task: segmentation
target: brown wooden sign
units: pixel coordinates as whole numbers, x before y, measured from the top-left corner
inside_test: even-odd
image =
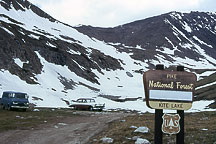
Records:
[[[180,118],[179,114],[164,114],[162,118],[163,118],[162,131],[163,133],[172,134],[178,134],[180,131],[180,127],[179,122]]]
[[[146,102],[148,107],[156,109],[164,109],[183,110],[187,110],[191,108],[192,106],[194,91],[195,87],[195,83],[197,79],[195,74],[189,72],[175,71],[155,70],[150,70],[146,72],[145,72],[143,76],[144,87],[145,89]]]

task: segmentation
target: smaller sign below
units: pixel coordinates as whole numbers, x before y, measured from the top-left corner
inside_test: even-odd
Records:
[[[161,117],[163,118],[162,131],[163,133],[172,134],[178,134],[180,131],[180,123],[179,125],[180,118],[179,114],[166,114],[166,113]]]
[[[177,110],[175,109],[180,110],[186,110],[191,108],[192,107],[192,103],[176,102],[172,102],[156,101],[149,101],[149,104],[152,105],[150,106],[155,108],[158,109],[164,109]]]

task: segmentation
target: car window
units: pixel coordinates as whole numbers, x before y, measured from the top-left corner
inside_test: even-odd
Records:
[[[87,103],[87,100],[83,100],[84,103]]]
[[[10,98],[14,97],[14,94],[13,93],[9,93],[8,96]]]
[[[82,102],[82,99],[78,99],[77,102],[80,102],[78,103]]]
[[[89,100],[86,100],[88,103],[92,101],[88,99]]]
[[[93,100],[92,98],[91,102],[95,102],[94,98]]]
[[[93,99],[78,99],[77,102],[80,103],[91,103],[96,101]]]
[[[15,97],[20,99],[24,99],[28,96],[26,94],[22,93],[17,93],[16,92]]]
[[[8,98],[8,93],[3,93],[2,98]]]

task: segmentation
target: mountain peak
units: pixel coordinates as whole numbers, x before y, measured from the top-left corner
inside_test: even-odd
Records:
[[[25,11],[25,9],[29,9],[32,4],[26,0],[1,0],[0,2],[1,6],[2,6],[6,9],[8,10],[13,8],[12,7],[16,9],[17,10]]]
[[[53,22],[54,22],[57,20],[55,19],[45,12],[33,4],[26,0],[1,0],[0,3],[0,5],[9,11],[9,10],[14,8],[14,9],[18,11],[19,10],[23,11],[30,10],[31,10],[36,14],[41,17],[46,18]]]
[[[216,59],[216,50],[212,48],[216,47],[216,22],[216,16],[214,13],[200,12],[181,13],[179,12],[171,12],[169,13],[160,15],[137,21],[132,22],[127,24],[112,28],[102,28],[85,26],[75,27],[78,31],[83,33],[89,36],[97,39],[102,40],[108,43],[120,43],[118,47],[123,47],[127,49],[122,49],[120,50],[125,51],[129,49],[125,47],[134,47],[139,46],[143,48],[143,52],[141,57],[140,51],[135,51],[135,49],[132,49],[133,52],[132,57],[138,60],[143,60],[143,56],[146,58],[159,60],[155,58],[154,53],[151,57],[145,54],[149,52],[153,53],[152,50],[156,52],[162,52],[164,57],[171,60],[173,59],[173,56],[169,57],[166,52],[168,51],[172,52],[177,57],[186,58],[184,57],[192,58],[192,57],[199,61],[199,58],[203,58],[203,53],[206,57],[210,56]],[[193,52],[189,52],[189,49],[193,49]],[[204,51],[201,51],[201,46]]]

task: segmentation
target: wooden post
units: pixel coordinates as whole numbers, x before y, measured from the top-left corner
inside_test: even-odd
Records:
[[[176,144],[184,144],[184,111],[182,110],[177,110],[178,115],[179,113],[180,119],[179,123],[180,125],[180,131],[176,136]]]
[[[163,113],[163,109],[155,109],[155,127],[154,138],[155,144],[162,144],[163,142],[163,134],[161,129],[163,121],[162,119]],[[156,70],[164,70],[164,65],[156,65]]]
[[[155,144],[162,144],[163,142],[163,134],[161,129],[163,120],[162,121],[163,111],[162,109],[155,109],[155,129],[154,138]]]
[[[176,136],[176,144],[184,144],[184,110],[177,110],[178,115],[179,113],[180,119],[179,123],[180,125],[180,131]],[[177,71],[184,71],[184,66],[177,66]]]

